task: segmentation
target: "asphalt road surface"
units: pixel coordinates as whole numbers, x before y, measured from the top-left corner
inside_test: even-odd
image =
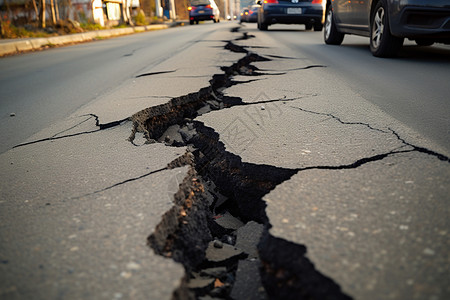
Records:
[[[1,93],[0,122],[2,141],[0,153],[20,143],[35,133],[113,88],[123,80],[138,75],[144,66],[154,66],[193,43],[200,41],[203,37],[218,27],[206,24],[198,27],[184,27],[123,37],[115,39],[4,58],[0,60],[0,89]],[[450,150],[450,106],[448,102],[450,90],[449,84],[450,46],[417,47],[414,43],[407,41],[398,59],[375,59],[368,51],[367,38],[346,36],[343,45],[339,47],[327,46],[322,41],[322,33],[304,31],[301,26],[284,26],[279,25],[271,28],[266,34],[273,38],[276,43],[292,49],[319,64],[327,65],[329,72],[342,79],[344,83],[389,114],[444,147]],[[258,32],[254,24],[246,24],[249,33]],[[15,114],[14,118],[9,117],[11,113]]]
[[[2,140],[1,153],[22,142],[35,133],[75,111],[78,108],[113,89],[126,79],[136,77],[146,67],[156,66],[165,60],[201,39],[217,28],[210,26],[200,26],[194,29],[187,27],[146,33],[68,47],[4,58],[0,59],[0,80],[1,100],[0,111],[1,119],[0,124]],[[14,118],[9,117],[11,113],[15,114]]]
[[[347,37],[341,47],[324,46],[320,33],[304,31],[301,26],[271,26],[269,32],[259,32],[254,24],[225,22],[181,27],[14,56],[0,59],[0,138],[0,299],[180,299],[205,296],[239,299],[442,299],[450,298],[450,206],[450,175],[449,106],[450,50],[447,46],[418,47],[408,42],[397,59],[379,59],[371,56],[366,38]]]
[[[301,27],[283,26],[275,26],[267,34],[283,45],[303,54],[317,63],[326,65],[331,73],[343,80],[345,84],[390,115],[411,127],[450,150],[450,110],[449,99],[450,87],[448,83],[450,65],[450,45],[436,44],[432,47],[419,47],[413,42],[406,40],[398,58],[381,60],[374,57],[370,54],[367,38],[347,35],[342,45],[336,47],[323,44],[323,32],[319,33],[302,31]],[[250,33],[254,30],[252,25],[248,25]]]

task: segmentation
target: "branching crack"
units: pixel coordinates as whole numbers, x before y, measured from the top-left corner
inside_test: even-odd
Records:
[[[269,57],[279,59],[288,59],[297,60],[298,58],[293,57],[289,57],[276,55],[266,55]]]
[[[377,128],[372,127],[370,124],[359,122],[346,122],[342,120],[336,116],[330,113],[327,113],[317,112],[305,109],[299,107],[291,106],[292,108],[297,109],[304,112],[317,115],[327,116],[334,119],[340,123],[344,125],[360,125],[368,127],[369,129],[384,133],[389,133],[387,132]]]
[[[169,73],[173,73],[177,71],[178,70],[171,70],[169,71],[165,71],[153,72],[141,74],[136,76],[135,78],[145,77],[155,75],[165,74]]]
[[[75,200],[86,197],[90,196],[106,191],[125,184],[132,182],[137,181],[144,178],[159,172],[166,170],[168,170],[168,166],[160,169],[152,171],[136,177],[127,179],[123,181],[116,183],[112,185],[96,191],[89,193],[85,194],[81,196],[72,197],[71,200]]]
[[[239,38],[234,39],[237,41],[251,39],[249,38],[253,38],[256,36],[252,35],[249,35],[248,32],[243,32],[243,36]]]
[[[88,134],[94,133],[99,131],[102,129],[97,129],[95,130],[82,132],[66,135],[62,136],[52,137],[41,139],[20,144],[17,145],[13,147],[13,149],[21,147],[35,144],[48,141],[52,141],[62,139],[78,136]]]
[[[400,141],[406,146],[409,146],[413,148],[414,149],[413,151],[430,155],[435,157],[442,161],[450,162],[450,158],[442,154],[441,154],[429,149],[415,145],[412,144],[408,142],[402,138],[400,136],[397,132],[390,128],[388,128],[397,138]]]
[[[189,165],[193,165],[193,158],[191,153],[187,152],[186,153],[172,161],[165,167],[160,169],[149,172],[139,176],[127,179],[104,188],[96,191],[79,196],[71,198],[73,200],[79,199],[85,197],[97,194],[114,188],[122,185],[142,179],[154,174],[158,173],[162,171],[173,169],[184,166]]]
[[[289,69],[285,70],[281,70],[279,71],[286,72],[302,70],[305,70],[315,68],[325,68],[328,66],[320,65],[309,65],[309,66],[297,68]],[[271,71],[273,70],[269,70],[261,69],[261,71]],[[284,72],[283,74],[285,74]]]
[[[90,116],[90,118],[86,119],[75,125],[56,134],[50,137],[37,140],[19,144],[13,147],[13,149],[21,147],[35,144],[43,142],[58,140],[68,138],[89,134],[95,133],[103,130],[118,126],[125,122],[129,120],[129,117],[119,121],[115,121],[103,124],[100,124],[99,117],[94,114],[83,115],[84,116]],[[85,131],[76,133],[59,136],[58,135],[64,132],[66,132],[77,127],[91,119],[93,117],[96,121],[95,125],[100,128],[98,129],[89,131]]]
[[[231,67],[222,67],[223,74],[214,75],[210,82],[211,86],[182,98],[172,99],[168,107],[150,107],[141,118],[135,120],[137,129],[145,131],[148,139],[163,141],[168,145],[188,147],[192,160],[180,159],[193,167],[193,173],[184,186],[180,185],[180,192],[175,201],[178,205],[168,213],[149,239],[150,243],[157,253],[184,263],[186,270],[186,281],[194,280],[205,266],[205,262],[198,265],[200,253],[193,254],[194,245],[188,233],[193,231],[190,221],[199,222],[198,217],[208,218],[208,230],[204,226],[204,222],[198,223],[204,234],[199,243],[204,250],[205,237],[211,232],[212,236],[234,246],[232,234],[228,230],[224,236],[217,236],[217,229],[210,212],[195,217],[186,205],[185,199],[190,203],[213,197],[208,207],[214,213],[230,213],[244,222],[253,221],[265,224],[265,237],[259,248],[262,266],[262,275],[266,277],[265,288],[272,298],[282,295],[284,299],[294,299],[299,295],[306,299],[349,299],[332,280],[320,274],[304,256],[306,248],[300,245],[290,244],[280,248],[284,242],[271,236],[268,231],[270,225],[265,212],[265,203],[262,199],[266,194],[299,172],[315,169],[328,170],[342,170],[355,169],[367,164],[383,160],[388,157],[417,151],[433,155],[442,161],[448,161],[448,157],[427,149],[413,145],[401,139],[399,135],[392,130],[386,131],[362,122],[347,122],[330,113],[317,112],[293,106],[290,107],[303,112],[331,118],[344,125],[359,125],[384,134],[393,133],[404,145],[387,152],[357,159],[352,163],[340,165],[321,165],[292,169],[266,165],[260,165],[242,162],[239,156],[227,151],[217,132],[201,122],[192,120],[197,116],[215,110],[238,106],[261,104],[279,101],[287,102],[297,100],[303,97],[274,99],[248,103],[244,103],[241,98],[224,96],[222,90],[235,84],[248,83],[255,81],[235,82],[230,79],[235,75],[247,75],[257,73],[257,68],[250,64],[255,61],[267,61],[268,59],[250,52],[244,47],[236,45],[229,40],[224,47],[230,51],[247,54]],[[206,289],[192,291],[198,296],[206,295],[217,296],[217,289]],[[172,141],[169,135],[165,136],[165,130],[174,126],[179,126],[171,130],[181,134],[177,141]],[[227,266],[228,278],[235,276],[237,262],[229,262]],[[173,296],[181,299],[184,292],[188,293],[189,287],[185,283]],[[292,260],[299,261],[287,274],[282,257],[285,257],[287,268]],[[229,293],[234,281],[225,281],[224,287],[219,291]],[[301,68],[291,69],[287,71],[326,67],[321,65],[312,65]],[[220,294],[220,297],[230,297],[229,294]],[[279,291],[295,292],[289,295]],[[292,59],[276,56],[271,56],[275,58]],[[279,251],[272,251],[274,246]],[[272,284],[274,277],[277,284]],[[205,183],[210,183],[209,189]]]
[[[392,151],[383,155],[382,159],[390,155],[395,154],[409,152],[418,152],[430,155],[435,157],[442,161],[450,162],[450,158],[442,154],[436,152],[432,150],[412,144],[403,139],[399,134],[392,129],[388,128],[389,131],[385,131],[374,127],[369,124],[360,122],[346,122],[342,120],[338,117],[330,113],[325,113],[317,112],[305,109],[299,107],[291,106],[292,108],[297,109],[304,112],[313,114],[318,115],[327,116],[335,120],[344,125],[360,125],[365,126],[372,130],[384,133],[388,133],[390,132],[404,145],[400,149],[404,147],[411,147],[413,150],[396,151]],[[358,167],[362,164],[357,164]]]
[[[51,138],[55,138],[60,135],[77,127],[88,121],[93,118],[93,116],[89,116],[88,118],[69,128],[57,133],[50,137]]]

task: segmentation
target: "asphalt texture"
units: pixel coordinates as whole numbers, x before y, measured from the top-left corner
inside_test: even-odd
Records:
[[[261,235],[261,225],[251,222],[238,229],[238,240],[234,246],[210,242],[206,252],[225,253],[217,249],[229,249],[231,257],[240,256],[246,250],[254,260],[239,261],[231,297],[265,299],[264,280],[251,275],[262,269],[257,257],[263,253],[265,266],[281,257],[294,265],[299,261],[310,260],[315,271],[326,277],[347,296],[356,299],[446,299],[450,298],[449,222],[450,168],[448,151],[382,111],[327,70],[328,66],[303,53],[275,42],[268,33],[256,32],[250,39],[242,39],[243,33],[230,30],[238,24],[227,23],[207,32],[202,38],[156,64],[144,65],[134,75],[109,91],[81,105],[67,117],[58,119],[12,149],[0,154],[0,219],[0,297],[7,299],[172,299],[174,292],[189,283],[182,264],[171,259],[170,250],[164,257],[156,254],[147,244],[147,238],[153,234],[168,236],[166,246],[171,244],[168,224],[182,219],[189,207],[179,208],[179,200],[193,200],[181,193],[181,183],[191,179],[193,166],[175,163],[193,146],[173,147],[145,139],[146,131],[136,132],[138,122],[148,124],[156,113],[170,126],[170,116],[185,105],[183,100],[205,88],[210,89],[213,75],[224,75],[223,66],[229,66],[246,56],[245,51],[233,52],[225,47],[228,41],[271,60],[250,62],[231,75],[235,85],[219,87],[224,96],[241,98],[241,104],[215,110],[207,109],[194,120],[215,133],[229,154],[257,170],[284,169],[290,176],[262,197],[267,217],[264,234],[281,241],[270,254],[262,247],[255,251],[255,236]],[[305,249],[292,257],[283,242]],[[195,288],[215,283],[209,279],[190,281]],[[275,277],[283,277],[283,270],[278,269]],[[175,97],[179,105],[167,105]],[[251,181],[251,173],[241,182]]]

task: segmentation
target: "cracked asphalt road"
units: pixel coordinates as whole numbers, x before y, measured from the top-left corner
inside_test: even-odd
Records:
[[[275,240],[274,247],[260,248],[269,282],[265,284],[271,297],[275,299],[278,291],[270,290],[270,272],[267,267],[278,269],[277,278],[283,278],[283,272],[301,273],[301,268],[286,271],[276,262],[288,252],[277,239],[305,248],[287,259],[311,261],[316,272],[330,279],[346,295],[356,299],[447,299],[450,295],[449,219],[450,181],[449,152],[380,110],[328,71],[330,67],[290,48],[275,46],[267,34],[252,32],[253,37],[242,39],[243,32],[230,32],[237,24],[219,25],[177,53],[158,63],[144,66],[122,83],[79,108],[71,115],[53,122],[16,147],[0,155],[1,176],[0,185],[0,297],[7,299],[171,299],[175,290],[181,292],[185,274],[182,264],[156,254],[147,245],[147,237],[156,233],[162,236],[188,207],[178,210],[175,195],[183,180],[196,180],[192,176],[194,165],[179,161],[193,146],[171,147],[161,143],[149,143],[152,128],[177,124],[191,115],[175,114],[180,111],[199,110],[207,102],[221,97],[223,108],[206,110],[194,120],[217,134],[227,153],[248,166],[260,166],[254,170],[284,169],[288,175],[262,198],[266,206],[268,235]],[[305,295],[298,292],[312,289],[305,283],[287,297],[295,299],[300,295],[320,298],[312,291]],[[255,59],[231,69],[225,69],[246,57],[249,51],[267,60]],[[230,82],[220,84],[220,77],[211,82],[214,75],[223,76],[227,71]],[[269,177],[273,174],[244,174],[240,180],[263,175]],[[211,95],[211,99],[202,98],[204,94]]]

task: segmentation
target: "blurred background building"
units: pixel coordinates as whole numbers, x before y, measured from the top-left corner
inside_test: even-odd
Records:
[[[63,21],[87,23],[94,23],[103,26],[113,26],[125,23],[133,25],[133,16],[137,15],[139,11],[143,12],[148,19],[188,20],[188,11],[187,9],[190,5],[190,0],[0,0],[0,17],[2,22],[9,22],[17,26],[22,26],[28,24],[38,23],[43,27],[50,25],[54,25]],[[220,12],[221,19],[226,20],[234,20],[239,14],[242,8],[254,3],[254,0],[233,0],[215,0]]]

